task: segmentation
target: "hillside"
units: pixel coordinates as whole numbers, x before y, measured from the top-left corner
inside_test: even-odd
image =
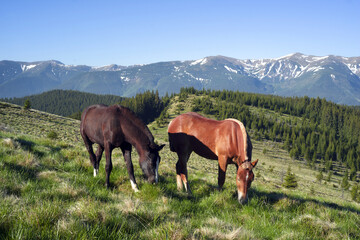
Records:
[[[99,176],[94,179],[88,155],[80,138],[78,121],[36,111],[26,111],[14,105],[1,102],[0,109],[1,122],[0,133],[0,214],[0,238],[10,238],[31,239],[35,237],[51,239],[59,238],[148,239],[271,239],[279,238],[290,239],[355,239],[360,238],[358,227],[360,223],[360,205],[352,201],[348,191],[343,192],[339,186],[342,176],[334,176],[328,181],[319,183],[316,179],[317,172],[300,161],[290,159],[287,152],[280,148],[281,144],[263,139],[259,141],[252,139],[254,145],[253,156],[261,161],[255,169],[255,180],[252,185],[249,202],[242,206],[236,201],[235,167],[230,166],[223,192],[216,191],[217,179],[217,162],[202,159],[194,154],[189,159],[189,180],[194,195],[189,196],[176,190],[175,173],[176,155],[169,150],[168,145],[161,153],[162,159],[159,170],[160,180],[159,185],[149,185],[142,177],[136,152],[132,154],[136,177],[139,184],[140,193],[132,192],[124,161],[118,149],[113,154],[114,168],[111,175],[112,189],[105,189],[104,156],[101,163]],[[172,98],[164,115],[163,122],[152,122],[149,127],[158,142],[167,144],[166,123],[180,113],[191,110],[195,99],[204,97],[189,93],[186,98],[180,95]],[[281,187],[282,177],[289,165],[298,179],[299,187],[293,191]],[[49,138],[48,133],[52,131],[58,132],[58,138]],[[283,117],[295,121],[291,116],[284,115]],[[255,107],[250,110],[254,112],[260,111]],[[265,114],[271,115],[276,113],[269,111]]]
[[[154,92],[146,91],[131,98],[127,98],[111,95],[101,95],[69,90],[54,90],[43,93],[20,98],[0,99],[1,100],[23,106],[26,101],[30,101],[31,108],[46,112],[69,117],[80,120],[82,111],[90,105],[99,104],[111,105],[118,104],[129,107],[145,122],[147,123],[154,120],[160,114],[164,107],[164,103],[160,98],[158,92]]]
[[[69,116],[76,113],[81,112],[87,107],[91,105],[98,104],[112,105],[120,102],[125,99],[119,96],[109,95],[101,95],[69,90],[52,90],[44,93],[32,95],[21,98],[2,99],[8,102],[13,103],[18,105],[23,106],[26,100],[29,100],[31,104],[31,108],[63,116]]]
[[[194,87],[195,89],[234,90],[245,92],[272,94],[284,96],[304,96],[325,98],[336,103],[351,105],[360,105],[360,57],[322,56],[323,57],[295,53],[280,58],[272,59],[241,60],[223,56],[211,56],[196,60],[182,62],[178,61],[163,62],[125,67],[114,65],[103,67],[71,66],[55,61],[33,62],[29,63],[25,62],[0,61],[0,97],[22,97],[27,95],[36,94],[55,89],[75,90],[100,94],[109,94],[127,97],[134,96],[147,90],[157,90],[162,97],[167,93],[178,93],[182,87]]]
[[[235,118],[240,119],[248,129],[253,131],[253,139],[264,139],[282,143],[284,149],[288,151],[292,158],[304,160],[310,166],[317,168],[321,171],[343,174],[344,169],[348,169],[350,179],[355,180],[360,178],[360,112],[358,108],[348,107],[335,104],[319,98],[289,98],[222,90],[224,91],[197,90],[193,88],[181,88],[180,93],[181,102],[186,100],[188,94],[194,94],[199,97],[192,102],[192,111],[202,111],[207,114],[214,115],[216,119]],[[5,100],[23,105],[26,99],[30,100],[32,108],[59,114],[65,116],[75,112],[71,117],[80,120],[81,111],[93,103],[104,103],[110,105],[117,103],[130,108],[147,124],[158,118],[157,122],[161,123],[165,116],[162,112],[174,95],[161,98],[157,92],[146,91],[131,98],[122,98],[110,95],[98,95],[66,90],[56,90],[23,98],[5,99]]]

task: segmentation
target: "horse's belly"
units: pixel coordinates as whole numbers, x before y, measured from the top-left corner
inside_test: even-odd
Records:
[[[205,158],[210,159],[217,160],[218,158],[218,156],[207,146],[199,140],[197,139],[198,138],[192,137],[191,146],[193,151],[200,156]]]
[[[194,152],[200,156],[204,158],[215,160],[217,160],[218,159],[217,155],[210,150],[206,149],[194,149]]]

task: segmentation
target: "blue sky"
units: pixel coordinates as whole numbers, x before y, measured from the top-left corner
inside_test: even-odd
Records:
[[[269,1],[213,0],[201,1],[194,0],[140,1],[106,1],[65,0],[57,1],[4,0],[0,6],[0,60],[30,61],[58,60],[68,65],[79,65],[102,66],[112,64],[124,65],[143,64],[175,60],[196,60],[207,56],[220,55],[242,59],[277,58],[291,53],[298,52],[311,55],[322,56],[333,54],[347,57],[360,56],[360,0],[333,0]]]

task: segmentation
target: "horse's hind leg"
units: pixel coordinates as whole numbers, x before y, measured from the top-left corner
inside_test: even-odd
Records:
[[[105,150],[106,162],[105,168],[106,172],[106,181],[105,185],[108,189],[110,186],[110,182],[109,182],[111,170],[112,170],[112,163],[111,159],[112,147],[110,143],[105,143],[105,147],[104,145]]]
[[[97,151],[95,155],[96,155],[96,161],[94,167],[94,177],[96,177],[99,171],[99,164],[102,157],[102,156],[104,149],[101,145],[98,145],[98,147]]]
[[[191,192],[188,180],[187,163],[191,153],[179,153],[178,151],[178,161],[176,164],[177,182],[177,187],[180,192],[183,188],[183,186],[185,187],[185,191],[191,194]]]
[[[93,151],[93,147],[92,146],[93,144],[87,137],[82,135],[86,148],[90,156],[90,160],[94,168],[94,176],[96,176],[95,173],[96,164],[97,160],[96,162],[96,157]]]

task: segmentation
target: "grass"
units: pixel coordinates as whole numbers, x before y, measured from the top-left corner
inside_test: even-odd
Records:
[[[146,182],[139,167],[137,153],[133,152],[133,161],[140,192],[133,193],[123,159],[119,150],[114,151],[113,156],[114,167],[110,178],[111,186],[109,190],[104,187],[105,181],[104,158],[101,162],[99,175],[94,179],[89,159],[78,132],[79,122],[35,111],[27,112],[13,105],[2,104],[0,110],[1,123],[0,138],[0,239],[247,239],[359,239],[360,205],[351,201],[348,192],[342,197],[341,191],[330,184],[318,184],[315,179],[315,170],[310,169],[301,162],[291,160],[286,152],[279,148],[278,143],[259,141],[254,141],[254,151],[253,156],[261,160],[255,170],[255,179],[249,193],[250,199],[247,204],[241,205],[236,201],[235,166],[229,166],[224,191],[217,191],[217,163],[192,155],[189,162],[189,178],[193,196],[177,191],[175,177],[176,155],[169,150],[168,145],[161,152],[162,159],[159,170],[160,180],[159,185],[151,185]],[[281,187],[281,174],[286,172],[289,163],[298,178],[299,187],[295,190],[288,190]],[[159,127],[154,123],[149,126],[158,143],[167,143],[166,127]],[[55,129],[58,135],[58,139],[51,139],[47,137],[48,132]],[[23,119],[40,119],[40,115],[44,118],[36,125]],[[175,105],[171,105],[169,109],[170,116],[174,116]],[[185,101],[183,111],[188,111],[189,104]],[[340,180],[333,176],[334,183]],[[312,185],[315,190],[313,194],[310,190]]]

